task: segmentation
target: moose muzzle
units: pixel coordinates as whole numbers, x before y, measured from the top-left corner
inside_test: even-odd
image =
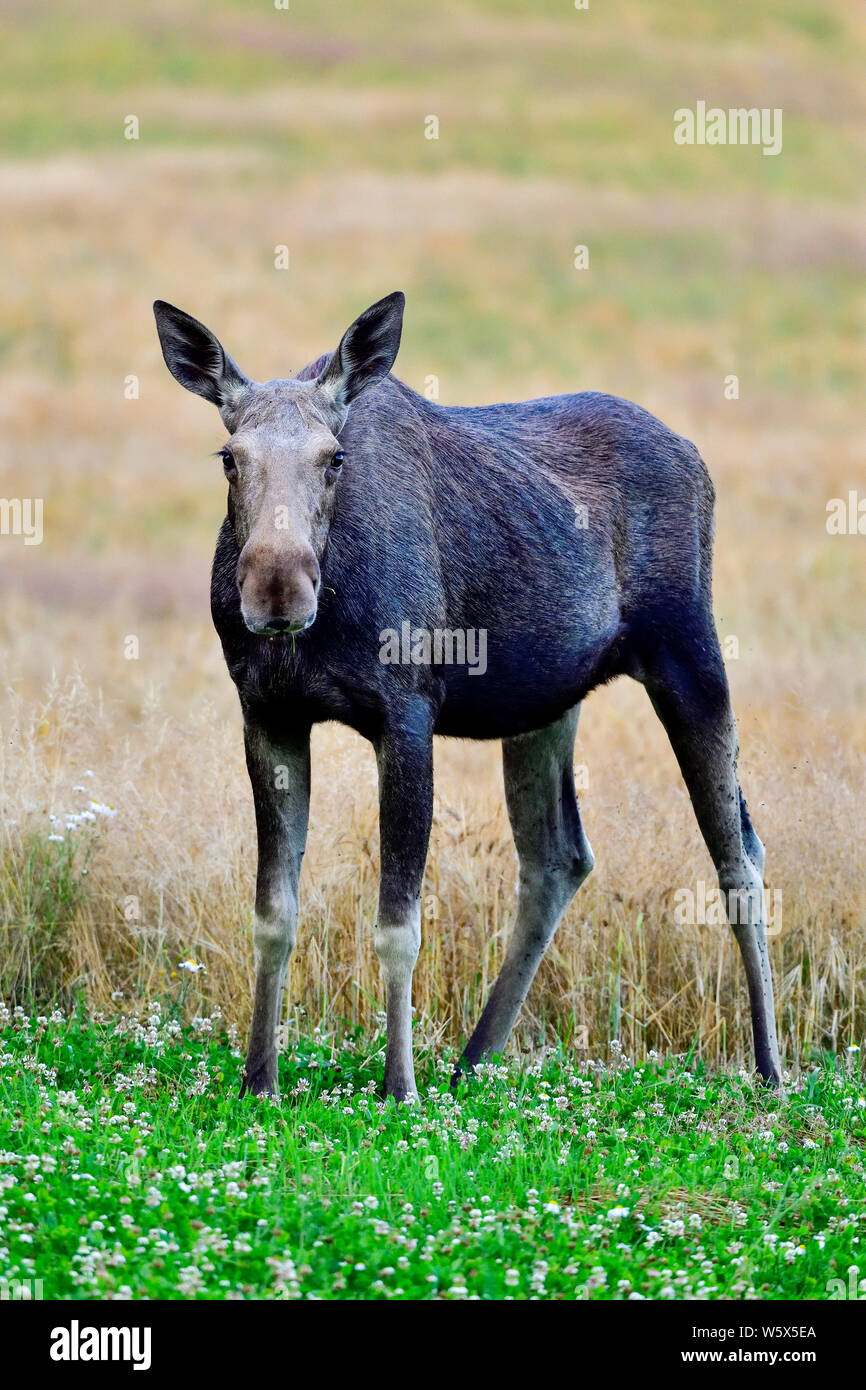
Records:
[[[244,623],[251,632],[264,635],[287,634],[301,632],[310,626],[316,617],[320,572],[315,554],[309,545],[289,552],[268,541],[257,541],[251,537],[242,549],[238,566],[237,579]]]

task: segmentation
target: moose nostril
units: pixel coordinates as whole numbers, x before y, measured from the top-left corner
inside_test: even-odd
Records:
[[[313,586],[314,590],[318,589],[320,581],[320,569],[318,561],[314,553],[310,551],[303,555],[300,562],[300,567],[310,580]]]

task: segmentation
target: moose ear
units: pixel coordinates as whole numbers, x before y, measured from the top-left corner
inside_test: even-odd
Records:
[[[241,389],[250,383],[208,328],[188,314],[158,299],[153,306],[160,343],[165,361],[171,373],[182,386],[208,400],[219,408],[230,406]]]
[[[338,408],[344,411],[362,391],[388,374],[395,360],[400,345],[405,295],[396,291],[369,307],[347,330],[329,362],[317,380],[317,384],[331,396]]]

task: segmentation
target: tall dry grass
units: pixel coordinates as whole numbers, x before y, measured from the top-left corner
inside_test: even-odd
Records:
[[[194,1009],[216,1004],[242,1025],[248,1019],[252,984],[250,921],[255,859],[254,828],[241,748],[240,723],[212,635],[201,624],[156,622],[141,633],[142,646],[162,641],[162,682],[121,671],[114,624],[87,622],[86,676],[74,670],[51,681],[37,702],[16,698],[7,707],[2,758],[5,840],[0,892],[5,991],[14,965],[18,995],[85,996],[93,1007],[112,1007],[112,997],[179,999]],[[675,925],[674,891],[713,879],[675,763],[640,689],[622,683],[590,699],[584,712],[576,759],[590,771],[581,806],[599,864],[567,914],[524,1011],[518,1038],[525,1046],[555,1039],[597,1049],[615,1035],[639,1055],[647,1048],[689,1049],[716,1061],[744,1058],[748,1046],[747,1005],[737,954],[727,927]],[[768,847],[768,884],[782,895],[781,931],[772,944],[783,1050],[790,1062],[863,1037],[866,945],[863,878],[851,847],[858,839],[863,760],[826,728],[804,755],[801,740],[812,713],[789,693],[783,710],[770,680],[763,709],[752,703],[743,765],[755,819]],[[515,866],[501,794],[498,746],[447,742],[438,746],[436,815],[425,885],[424,942],[416,974],[415,1009],[440,1036],[456,1042],[473,1025],[498,967],[514,914]],[[288,989],[288,1016],[336,1029],[348,1023],[375,1027],[382,997],[370,929],[375,909],[377,845],[375,767],[371,751],[350,732],[333,726],[316,730],[310,840],[302,879],[302,921]],[[79,847],[56,892],[69,898],[34,921],[26,877],[34,838],[62,867],[73,843]],[[66,832],[63,818],[93,800],[117,809]],[[17,966],[27,940],[42,964],[31,976]],[[178,965],[190,956],[208,968],[192,981]],[[63,843],[46,841],[51,829],[66,835]]]

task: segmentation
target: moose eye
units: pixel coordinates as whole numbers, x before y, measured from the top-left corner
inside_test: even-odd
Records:
[[[330,465],[333,469],[338,470],[342,467],[345,456],[343,451],[337,451],[332,457]]]
[[[225,473],[227,478],[232,479],[237,478],[237,467],[233,454],[226,448],[219,450],[219,457],[222,459]]]

